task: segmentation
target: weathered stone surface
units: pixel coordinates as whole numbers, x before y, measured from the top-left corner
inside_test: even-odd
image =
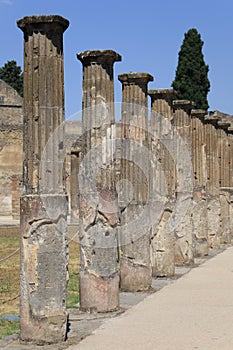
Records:
[[[23,148],[22,144],[23,140],[23,131],[22,127],[23,121],[23,112],[22,110],[23,100],[15,90],[4,82],[5,81],[0,80],[0,204],[1,202],[0,211],[0,216],[19,217],[19,201],[16,197],[14,191],[12,191],[15,186],[13,175],[19,175],[22,173],[22,168]]]
[[[225,189],[226,190],[220,189],[220,196],[221,216],[221,233],[220,242],[224,244],[225,243],[230,243],[232,238],[231,237],[231,223],[230,219],[231,211],[230,207],[231,205],[231,195],[232,191]]]
[[[160,221],[152,233],[156,236],[154,237],[152,235],[151,249],[152,247],[152,277],[169,277],[175,275],[175,238],[173,232],[169,232],[168,225],[169,219],[171,218],[172,210],[171,208],[167,207],[164,211]]]
[[[177,199],[184,205],[181,205],[179,216],[180,216],[180,221],[175,230],[176,243],[175,246],[175,261],[176,265],[189,265],[194,263],[194,253],[193,230],[191,218],[192,209],[193,205],[192,200],[193,193],[190,192],[191,187],[188,192],[183,190],[183,184],[179,182],[178,178],[177,187]],[[192,156],[191,151],[192,147],[191,128],[191,120],[190,115],[192,107],[195,105],[193,102],[184,100],[174,100],[173,103],[174,108],[173,123],[176,131],[180,136],[183,141],[179,143],[176,151],[179,158],[182,152],[186,151],[190,161],[192,160]],[[185,176],[193,177],[193,173],[190,173]],[[187,206],[185,209],[184,204],[187,202]],[[188,161],[188,159],[184,159],[184,161]],[[189,170],[192,172],[192,169]]]
[[[208,235],[210,248],[217,249],[220,247],[220,239],[221,235],[220,224],[220,220],[221,210],[219,198],[209,196],[208,198],[207,196],[207,215],[208,231]]]
[[[11,185],[12,203],[12,218],[15,219],[19,219],[20,215],[20,197],[22,193],[22,175],[20,174],[15,174],[11,176]]]
[[[80,256],[81,260],[80,271],[80,305],[82,309],[102,312],[114,310],[119,307],[119,275],[117,267],[117,226],[119,218],[116,191],[114,161],[114,153],[116,132],[114,122],[114,98],[113,63],[121,60],[121,56],[112,50],[94,50],[81,53],[76,55],[83,65],[83,89],[82,130],[83,134],[82,157],[79,167],[79,180],[80,184],[79,193],[80,231]]]
[[[70,166],[71,170],[70,181],[69,180],[70,186],[70,205],[71,219],[72,223],[78,223],[79,221],[79,209],[78,196],[79,192],[78,187],[78,174],[80,165],[81,157],[81,148],[77,149],[77,147],[74,148],[76,149],[71,149],[71,159]]]
[[[193,234],[193,230],[191,218],[192,208],[193,210],[193,205],[192,201],[190,204],[190,197],[182,199],[183,203],[187,202],[188,209],[186,210],[185,211],[185,215],[180,215],[180,220],[179,224],[175,230],[175,236],[176,240],[175,245],[175,263],[177,266],[186,265],[192,265],[194,262],[194,249]]]
[[[217,126],[218,117],[214,115],[210,115],[205,117],[204,130],[203,141],[205,146],[206,156],[206,175],[207,173],[206,182],[207,208],[208,235],[210,248],[219,248],[220,244],[221,228],[220,216],[221,214],[219,196],[220,173],[219,162],[218,132],[216,128]]]
[[[68,267],[68,247],[66,227],[67,201],[66,196],[58,195],[28,195],[21,197],[21,221],[20,225],[21,235],[21,306],[20,314],[21,330],[20,336],[22,340],[34,342],[38,344],[53,343],[59,342],[65,340],[67,316],[66,311],[66,291]]]
[[[231,160],[231,153],[232,151],[231,146],[230,139],[228,135],[228,126],[230,126],[230,123],[223,119],[218,121],[218,127],[221,127],[217,130],[218,134],[218,142],[219,176],[219,183],[220,187],[219,191],[221,211],[221,223],[220,221],[221,229],[221,240],[220,238],[221,243],[228,243],[231,241],[230,226],[230,198],[232,190],[231,188],[232,182],[231,178],[232,174],[231,175],[232,169],[230,168]]]
[[[122,292],[123,291],[129,291],[134,292],[148,290],[151,286],[152,279],[151,278],[151,270],[145,265],[141,265],[137,262],[138,263],[134,264],[134,260],[133,258],[131,262],[128,257],[126,258],[123,256],[121,259],[121,279],[120,283]],[[131,277],[134,276],[134,278]]]
[[[62,124],[64,119],[63,58],[62,42],[64,30],[68,27],[69,22],[63,18],[56,16],[35,16],[22,18],[17,23],[24,33],[24,147],[23,178],[24,192],[21,198],[20,213],[21,246],[20,317],[21,328],[20,333],[21,340],[41,344],[56,343],[65,340],[67,328],[66,301],[67,270],[68,260],[66,224],[67,218],[67,198],[64,193],[64,178],[63,173],[64,151],[63,128]]]
[[[152,226],[151,248],[152,262],[152,273],[154,277],[159,276],[172,276],[175,272],[175,245],[174,232],[169,229],[168,224],[172,214],[174,204],[172,198],[174,198],[176,187],[176,166],[175,161],[170,153],[172,148],[174,135],[171,122],[173,114],[172,109],[172,102],[174,93],[172,89],[159,89],[157,90],[149,90],[148,93],[151,98],[151,117],[150,121],[151,143],[151,149],[156,160],[151,172],[152,184],[152,191],[160,193],[157,200],[160,200],[161,212],[159,218]],[[155,213],[151,212],[152,222]],[[154,205],[158,208],[158,202]]]
[[[209,245],[208,238],[207,205],[206,196],[204,191],[200,189],[195,189],[194,192],[193,203],[191,217],[192,224],[193,228],[194,250],[194,256],[197,257],[202,257],[206,255],[208,255]]]
[[[204,116],[206,115],[206,111],[202,110],[195,110],[195,109],[191,111],[191,125],[192,147],[192,163],[194,179],[193,202],[191,217],[193,227],[194,249],[194,257],[202,257],[208,254],[208,246],[209,248],[208,237],[207,214],[207,210],[206,191],[205,191],[207,179],[206,158],[206,148],[204,138]]]
[[[25,140],[30,139],[32,142],[25,142],[24,147],[25,158],[24,161],[24,184],[26,193],[47,193],[58,192],[62,193],[64,191],[63,174],[61,170],[61,164],[65,158],[64,151],[63,128],[57,129],[63,123],[64,117],[64,93],[63,50],[63,33],[70,23],[67,20],[57,15],[53,16],[37,16],[25,17],[17,22],[18,26],[24,31],[24,37],[25,41],[24,50],[24,58],[25,62],[24,67],[24,107],[25,119],[27,122],[25,129]],[[53,147],[55,142],[58,147]],[[56,174],[54,177],[54,170]]]
[[[86,273],[82,271],[79,276],[80,280],[80,301],[81,309],[92,312],[105,312],[112,311],[118,308],[119,304],[119,274],[117,273],[112,276],[108,276],[106,279],[102,277],[96,276],[94,274]],[[90,300],[92,301],[90,305]]]
[[[132,73],[119,74],[118,78],[122,84],[122,116],[121,125],[122,129],[121,178],[120,180],[124,188],[122,192],[119,196],[119,204],[121,212],[120,241],[121,250],[120,273],[120,284],[122,289],[126,291],[146,290],[150,288],[152,275],[150,257],[150,211],[147,209],[150,205],[150,188],[149,153],[147,97],[147,86],[149,81],[153,81],[153,77],[147,73]],[[133,222],[139,222],[134,227]]]

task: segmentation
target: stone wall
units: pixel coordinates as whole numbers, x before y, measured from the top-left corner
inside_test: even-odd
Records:
[[[23,137],[22,124],[23,126],[23,112],[22,108],[23,100],[14,89],[7,85],[4,81],[0,80],[0,204],[1,202],[0,211],[0,216],[7,216],[11,218],[13,216],[19,216],[19,206],[18,202],[12,193],[12,186],[14,181],[12,177],[16,174],[22,174]]]
[[[22,192],[22,175],[23,167],[22,163],[23,159],[23,99],[14,89],[1,80],[0,81],[0,204],[0,217],[6,217],[15,219],[19,218],[19,198]],[[65,138],[67,154],[65,170],[67,193],[69,194],[76,185],[72,184],[70,178],[71,174],[71,150],[73,145],[82,132],[81,120],[68,120],[65,124]],[[71,214],[71,201],[69,201],[69,211]]]

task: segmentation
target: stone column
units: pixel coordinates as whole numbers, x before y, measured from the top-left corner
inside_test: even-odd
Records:
[[[175,261],[176,265],[182,265],[186,264],[189,265],[194,263],[193,235],[192,228],[191,218],[192,206],[192,193],[183,191],[183,186],[181,183],[177,183],[177,197],[182,204],[183,201],[184,205],[181,208],[179,225],[176,228],[175,233],[176,237],[175,252]],[[178,143],[178,146],[176,150],[177,156],[181,158],[184,152],[184,148],[188,155],[190,161],[192,160],[191,147],[191,120],[190,116],[191,110],[195,104],[194,102],[185,100],[174,100],[173,103],[174,110],[173,121],[174,126],[176,131],[182,139],[182,143]],[[187,162],[189,160],[184,158],[183,162]],[[193,174],[187,174],[187,176],[193,176]],[[182,167],[186,164],[181,164]]]
[[[218,136],[218,141],[219,165],[220,169],[219,174],[220,195],[221,217],[221,232],[220,243],[231,243],[231,238],[230,215],[231,190],[230,185],[230,173],[232,172],[232,168],[230,168],[230,145],[228,135],[228,128],[231,124],[229,122],[222,120],[218,120],[218,131],[217,129]]]
[[[122,165],[121,181],[123,188],[119,201],[121,212],[121,227],[120,242],[121,248],[120,277],[121,289],[125,291],[135,291],[146,290],[150,288],[152,275],[151,271],[150,254],[150,220],[149,216],[150,198],[150,182],[148,124],[147,87],[149,81],[153,81],[153,77],[146,73],[127,73],[117,76],[122,84]]]
[[[206,183],[207,205],[207,216],[208,232],[209,244],[211,248],[219,249],[220,245],[221,229],[220,222],[220,218],[221,212],[220,208],[219,191],[220,186],[219,183],[219,153],[218,144],[217,123],[219,118],[215,115],[210,114],[205,117],[204,134],[204,142],[206,149],[206,161],[207,179]]]
[[[83,157],[80,165],[79,176],[82,182],[80,188],[80,256],[81,260],[80,275],[80,307],[85,310],[94,310],[98,312],[107,312],[119,307],[119,273],[117,267],[117,238],[118,210],[115,183],[114,155],[115,151],[114,96],[113,63],[121,60],[121,56],[112,50],[101,50],[99,51],[86,51],[77,55],[83,66],[82,129],[84,142],[82,153]]]
[[[230,226],[231,242],[233,238],[233,171],[232,173],[233,165],[233,128],[232,124],[229,128],[228,126],[228,131],[229,151],[230,155],[229,162],[229,184],[230,190],[229,188],[230,196],[229,217],[230,219]]]
[[[171,217],[173,209],[176,186],[176,165],[170,152],[173,144],[173,133],[171,121],[172,117],[172,102],[174,94],[173,89],[158,89],[156,90],[149,90],[148,93],[151,98],[151,109],[150,128],[152,140],[152,151],[156,160],[160,166],[158,167],[153,167],[152,181],[153,185],[152,192],[156,191],[160,193],[161,205],[163,208],[159,219],[152,227],[151,247],[152,253],[152,276],[156,277],[173,276],[175,272],[175,245],[174,234],[168,229],[168,223]]]
[[[67,29],[69,22],[58,15],[25,17],[17,22],[18,26],[24,33],[24,147],[23,180],[24,192],[21,198],[21,215],[20,219],[21,241],[21,268],[20,317],[21,329],[20,336],[23,341],[29,341],[39,344],[59,342],[65,340],[67,326],[66,303],[67,268],[68,262],[66,221],[67,217],[67,198],[64,192],[63,162],[64,158],[63,135],[64,101],[63,78],[63,32]]]
[[[194,179],[193,204],[191,220],[192,220],[193,229],[194,247],[194,257],[200,257],[208,255],[208,249],[209,247],[208,240],[207,213],[206,188],[207,173],[206,170],[206,148],[204,142],[204,118],[206,114],[206,110],[195,110],[195,109],[191,111],[191,125],[192,147],[192,160]]]
[[[71,165],[70,185],[70,192],[71,212],[71,222],[74,224],[79,222],[79,207],[78,198],[79,194],[78,189],[78,179],[79,165],[81,158],[81,148],[76,147],[72,147],[71,152],[71,162],[70,167]]]

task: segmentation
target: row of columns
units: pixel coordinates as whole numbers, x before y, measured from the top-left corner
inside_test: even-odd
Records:
[[[79,213],[80,263],[80,307],[84,310],[103,312],[115,310],[119,307],[119,287],[126,291],[148,290],[151,286],[152,276],[172,276],[175,271],[175,265],[192,264],[195,256],[207,255],[209,247],[217,247],[222,241],[229,242],[231,234],[229,219],[233,188],[231,171],[233,147],[232,134],[228,127],[212,117],[206,117],[204,111],[194,111],[192,101],[175,101],[172,90],[148,90],[148,83],[154,79],[149,73],[127,73],[117,76],[122,85],[121,123],[116,124],[114,113],[114,63],[121,61],[121,55],[111,50],[84,51],[76,56],[83,65],[82,136],[73,147],[71,159],[71,175],[77,186],[78,197],[72,188],[72,199]],[[59,16],[31,16],[18,21],[18,26],[24,33],[24,192],[21,198],[21,335],[21,339],[41,344],[58,342],[65,339],[67,329],[66,296],[68,254],[67,231],[67,198],[64,186],[63,164],[65,157],[63,126],[64,117],[63,34],[70,22]],[[148,94],[151,98],[151,114],[148,122]],[[115,158],[117,153],[121,160]]]

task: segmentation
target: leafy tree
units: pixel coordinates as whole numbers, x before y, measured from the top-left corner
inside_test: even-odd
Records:
[[[200,35],[196,29],[192,28],[185,33],[184,38],[179,54],[178,61],[178,65],[176,71],[176,75],[174,81],[172,82],[172,86],[175,91],[176,99],[185,99],[194,101],[196,104],[196,108],[201,109],[208,109],[209,105],[208,104],[207,95],[210,89],[210,83],[208,79],[208,75],[209,67],[205,64],[204,57],[202,51],[203,42]]]
[[[12,60],[10,61],[8,61],[4,66],[0,68],[0,78],[16,90],[20,95],[21,96],[23,96],[23,74],[20,66],[17,66],[17,65],[16,61]]]

